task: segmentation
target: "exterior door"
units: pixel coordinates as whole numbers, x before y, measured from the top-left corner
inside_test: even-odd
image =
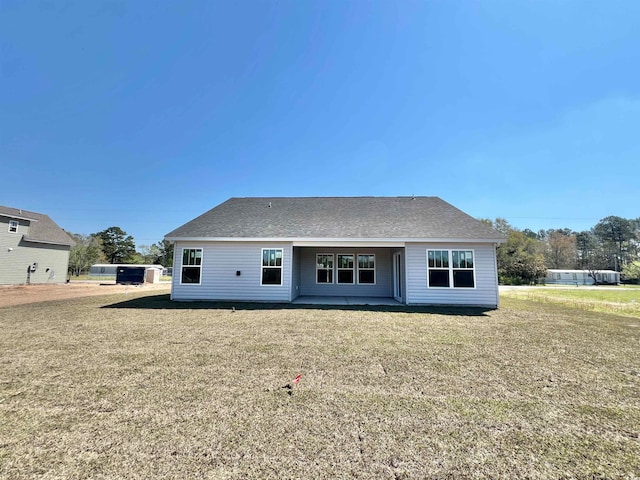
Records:
[[[393,284],[394,298],[398,301],[402,302],[402,257],[401,253],[397,252],[393,254]]]

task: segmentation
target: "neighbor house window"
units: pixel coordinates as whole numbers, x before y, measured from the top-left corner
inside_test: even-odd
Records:
[[[262,266],[261,285],[282,285],[282,269],[283,249],[262,249]]]
[[[354,284],[354,254],[338,254],[337,257],[337,284]]]
[[[316,279],[317,283],[333,283],[334,254],[317,254],[316,259]]]
[[[18,230],[18,225],[19,225],[18,221],[12,220],[10,220],[9,223],[9,227],[8,231],[11,233],[16,233]]]
[[[452,286],[455,288],[475,288],[474,257],[474,253],[470,250],[428,250],[427,254],[428,280],[428,287],[439,287],[448,288]]]
[[[375,284],[375,255],[371,254],[358,254],[358,284]]]
[[[181,284],[201,284],[202,255],[203,252],[201,248],[185,248],[183,251],[182,261]]]

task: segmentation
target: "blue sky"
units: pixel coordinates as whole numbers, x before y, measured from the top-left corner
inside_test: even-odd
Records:
[[[636,1],[491,1],[368,1],[245,0],[223,1],[126,1],[0,0],[0,204],[48,214],[67,231],[90,234],[116,224],[134,237],[137,245],[155,243],[170,231],[232,196],[280,196],[437,195],[478,219],[504,217],[517,228],[590,228],[607,215],[640,218],[640,3]]]

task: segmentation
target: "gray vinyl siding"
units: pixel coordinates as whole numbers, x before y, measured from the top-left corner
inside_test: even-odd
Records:
[[[406,253],[406,279],[407,283],[406,300],[407,304],[452,305],[468,305],[494,307],[498,307],[498,287],[496,265],[495,248],[493,244],[428,244],[408,244],[405,249]],[[427,288],[427,252],[431,249],[447,250],[458,249],[474,250],[475,256],[475,288]]]
[[[27,267],[35,262],[38,266],[36,272],[30,273],[30,282],[34,284],[39,283],[65,283],[67,276],[68,264],[70,247],[62,245],[53,245],[30,242],[26,242],[21,238],[29,232],[29,221],[19,220],[18,231],[14,233],[9,233],[9,219],[1,216],[2,220],[0,223],[0,284],[23,284],[27,282]]]
[[[287,242],[271,242],[267,243],[249,242],[183,242],[177,241],[175,245],[174,262],[172,281],[172,300],[225,300],[287,302],[291,301],[292,244]],[[262,248],[283,248],[283,258],[282,285],[261,285],[262,263]],[[201,284],[181,284],[182,248],[203,248],[201,279]],[[239,271],[240,275],[235,274]]]
[[[307,296],[353,296],[376,297],[393,297],[392,276],[392,263],[391,248],[369,248],[365,247],[349,248],[341,248],[305,247],[296,249],[301,259],[300,294]],[[357,284],[357,254],[375,254],[375,285]],[[337,284],[337,254],[355,254],[356,267],[354,272],[356,284]],[[334,284],[316,284],[316,254],[334,254]]]

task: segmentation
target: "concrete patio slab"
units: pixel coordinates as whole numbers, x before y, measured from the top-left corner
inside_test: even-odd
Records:
[[[336,296],[301,296],[292,301],[293,304],[304,305],[366,305],[399,306],[404,305],[392,298],[370,297]]]

